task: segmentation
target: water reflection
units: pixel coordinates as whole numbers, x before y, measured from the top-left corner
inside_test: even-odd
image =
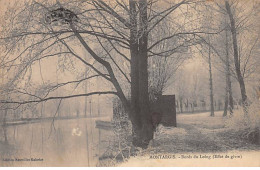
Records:
[[[102,130],[95,128],[95,120],[109,120],[109,117],[105,117],[101,118],[87,118],[67,120],[57,120],[54,122],[43,122],[23,125],[9,126],[2,130],[1,129],[0,146],[0,156],[1,154],[0,166],[96,166],[98,163],[98,158],[104,151],[112,138],[113,132],[111,131]],[[28,161],[35,157],[35,161]]]

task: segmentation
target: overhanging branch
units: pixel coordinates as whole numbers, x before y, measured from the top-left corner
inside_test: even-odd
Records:
[[[59,96],[44,98],[36,100],[20,101],[9,101],[1,100],[0,103],[5,104],[16,104],[20,105],[32,103],[38,103],[51,100],[64,99],[74,98],[79,97],[97,95],[105,95],[109,94],[118,95],[118,93],[113,91],[105,91],[103,92],[93,92],[89,93],[81,94],[66,96]]]

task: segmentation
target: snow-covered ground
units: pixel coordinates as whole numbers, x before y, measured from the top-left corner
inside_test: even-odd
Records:
[[[148,149],[139,152],[136,157],[131,157],[128,161],[121,164],[118,166],[228,166],[230,165],[237,166],[245,164],[249,166],[260,166],[259,160],[251,162],[247,160],[255,160],[255,158],[260,156],[260,150],[259,146],[232,136],[232,129],[226,126],[227,117],[222,117],[223,111],[215,112],[215,117],[209,117],[210,113],[182,114],[177,114],[177,128],[167,128],[159,125],[153,141],[149,145]],[[213,159],[213,155],[218,155],[223,156],[228,155],[230,158]],[[205,158],[194,159],[193,155],[205,155]],[[238,156],[233,159],[231,159],[232,156]],[[165,156],[160,158],[158,155]],[[207,158],[211,156],[211,159]]]

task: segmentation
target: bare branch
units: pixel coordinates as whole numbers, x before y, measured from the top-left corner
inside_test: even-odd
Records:
[[[38,103],[51,100],[64,99],[74,98],[79,97],[95,95],[105,95],[109,94],[118,95],[118,93],[113,91],[104,91],[102,92],[93,92],[84,94],[80,94],[67,96],[59,96],[44,98],[37,100],[20,101],[10,101],[0,100],[0,103],[7,104],[18,104],[20,105],[32,103]]]
[[[92,1],[95,3],[101,8],[105,11],[113,16],[126,26],[128,28],[132,27],[130,26],[132,25],[128,22],[116,12],[102,0],[98,0],[98,2],[96,1]]]

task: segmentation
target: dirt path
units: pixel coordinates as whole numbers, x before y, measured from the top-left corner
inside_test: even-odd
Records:
[[[231,131],[224,126],[225,121],[222,117],[222,113],[218,113],[215,117],[210,117],[206,114],[188,115],[179,115],[179,123],[177,124],[178,128],[173,128],[167,129],[162,132],[157,132],[152,147],[147,152],[154,153],[186,153],[199,152],[204,153],[221,152],[235,150],[259,150],[259,146],[250,143],[250,142],[242,140],[238,138],[233,138],[231,133],[237,133]]]

